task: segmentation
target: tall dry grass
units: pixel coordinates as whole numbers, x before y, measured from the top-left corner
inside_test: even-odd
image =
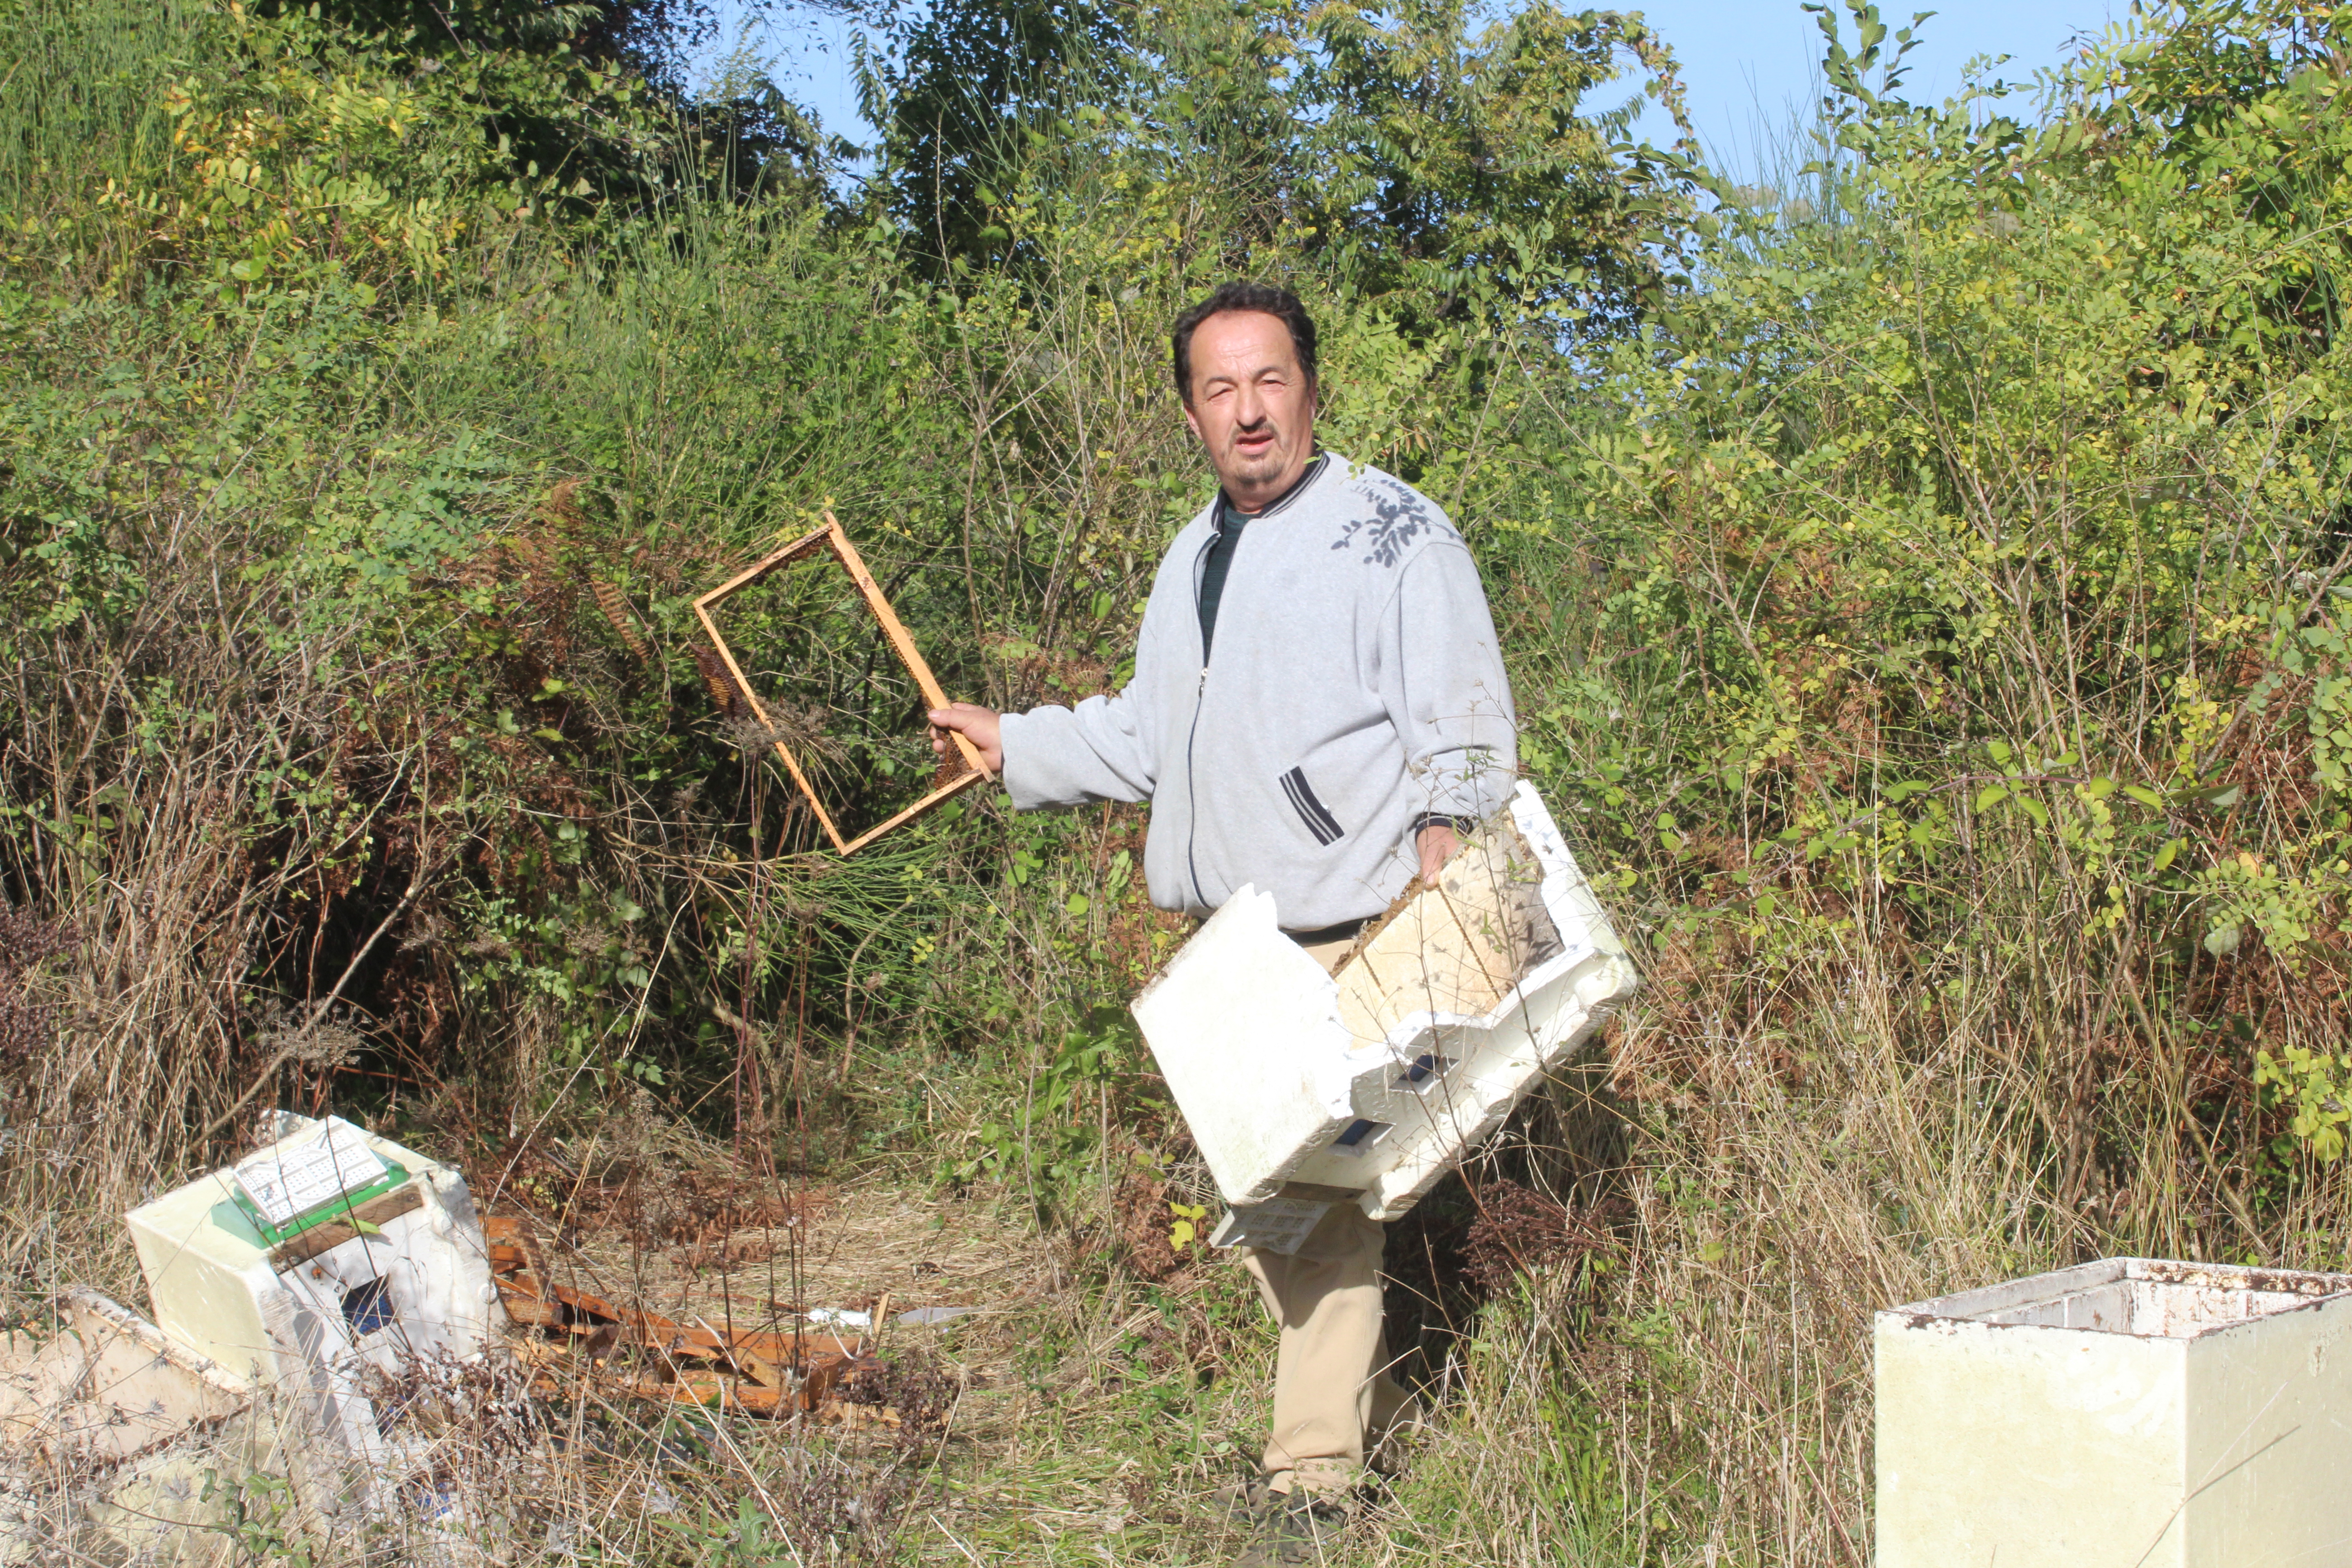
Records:
[[[383,833],[389,797],[351,785],[414,761],[352,731],[348,638],[306,635],[291,648],[284,597],[237,579],[245,531],[163,500],[152,512],[144,599],[121,625],[66,624],[20,652],[9,671],[11,709],[26,721],[6,745],[10,804],[35,830],[16,839],[26,860],[13,868],[70,942],[72,961],[33,984],[53,1011],[54,1043],[14,1077],[9,1109],[12,1278],[83,1278],[121,1289],[120,1247],[100,1244],[79,1221],[131,1207],[203,1161],[257,1075],[276,1086],[281,1069],[320,1071],[310,1016],[298,1019],[286,1058],[263,1071],[252,1058],[270,1004],[257,977],[299,978],[317,1021],[337,1011],[357,956],[323,951],[323,933],[294,911],[326,903],[371,836]]]

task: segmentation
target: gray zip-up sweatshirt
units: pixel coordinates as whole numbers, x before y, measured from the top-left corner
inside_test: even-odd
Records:
[[[1418,869],[1409,829],[1425,815],[1483,818],[1502,805],[1516,777],[1514,713],[1495,631],[1475,563],[1458,533],[1435,504],[1391,475],[1326,453],[1316,471],[1240,533],[1205,661],[1197,605],[1201,573],[1219,512],[1213,502],[1181,531],[1159,570],[1139,631],[1134,677],[1121,692],[1003,718],[1003,780],[1017,809],[1112,800],[1153,802],[1144,859],[1154,904],[1204,916],[1246,883],[1271,893],[1285,929],[1313,931],[1381,912]]]

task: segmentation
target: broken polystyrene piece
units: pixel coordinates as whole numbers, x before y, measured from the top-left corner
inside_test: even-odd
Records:
[[[979,1310],[975,1306],[929,1306],[907,1310],[897,1314],[892,1321],[898,1324],[919,1325],[935,1325],[951,1321]]]
[[[1358,1194],[1350,1190],[1311,1187],[1292,1184],[1275,1197],[1255,1204],[1232,1206],[1210,1237],[1211,1245],[1222,1248],[1245,1247],[1291,1257],[1337,1202],[1357,1199]]]
[[[1259,1210],[1299,1184],[1349,1192],[1371,1217],[1388,1220],[1407,1211],[1496,1128],[1547,1069],[1565,1062],[1636,987],[1636,973],[1538,795],[1523,781],[1504,810],[1476,827],[1438,879],[1369,931],[1337,971],[1328,974],[1282,931],[1274,898],[1245,886],[1209,920],[1136,1001],[1132,1010],[1223,1194],[1236,1210]],[[1244,1234],[1261,1223],[1246,1213],[1219,1226],[1220,1237]]]
[[[51,1452],[66,1418],[63,1412],[78,1399],[89,1373],[90,1352],[79,1335],[66,1331],[41,1341],[21,1331],[10,1332],[6,1352],[0,1352],[0,1450]]]
[[[59,1300],[60,1317],[88,1354],[89,1375],[79,1393],[97,1419],[61,1426],[59,1452],[92,1461],[120,1460],[165,1444],[192,1427],[237,1413],[250,1405],[252,1390],[215,1363],[173,1342],[152,1324],[93,1289],[74,1286]]]
[[[871,1327],[873,1315],[868,1311],[840,1309],[818,1308],[808,1310],[803,1314],[810,1322],[827,1325],[863,1328]]]
[[[95,1291],[77,1285],[55,1300],[58,1331],[44,1342],[17,1332],[0,1341],[0,1400],[8,1418],[0,1425],[0,1446],[15,1472],[35,1456],[77,1480],[73,1510],[106,1545],[100,1555],[64,1554],[75,1561],[176,1563],[212,1560],[211,1546],[235,1530],[236,1489],[211,1485],[211,1478],[290,1473],[299,1468],[271,1405],[257,1391],[163,1335],[156,1326]],[[19,1511],[13,1520],[0,1514],[0,1564],[61,1560],[46,1525]],[[76,1375],[36,1390],[35,1363],[44,1369],[71,1366]]]

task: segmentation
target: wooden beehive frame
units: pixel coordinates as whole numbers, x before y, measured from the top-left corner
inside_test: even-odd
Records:
[[[950,731],[950,737],[967,770],[855,839],[845,839],[789,747],[773,736],[774,725],[716,624],[712,611],[719,603],[772,573],[827,550],[844,568],[929,707],[945,707],[948,701],[936,679],[837,521],[826,510],[824,526],[769,553],[693,601],[695,614],[758,723],[771,731],[771,743],[839,853],[847,856],[979,782],[992,777],[976,748],[962,734]]]

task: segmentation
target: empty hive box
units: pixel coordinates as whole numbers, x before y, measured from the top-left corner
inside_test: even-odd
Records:
[[[2002,1568],[2217,1568],[2223,1563],[2352,1563],[2352,1277],[2120,1258],[1879,1311],[1874,1321],[1878,1568],[1937,1568],[1997,1563]]]
[[[400,1375],[420,1362],[452,1363],[479,1353],[502,1319],[473,1201],[460,1173],[334,1117],[319,1122],[288,1116],[277,1142],[242,1161],[132,1210],[127,1220],[148,1283],[156,1325],[173,1340],[248,1384],[274,1386],[298,1398],[317,1435],[375,1467],[389,1457],[368,1388],[373,1374]]]
[[[1282,933],[1272,897],[1244,887],[1208,921],[1133,1005],[1144,1035],[1232,1212],[1215,1239],[1290,1250],[1333,1202],[1356,1201],[1375,1219],[1402,1215],[1496,1127],[1547,1068],[1566,1059],[1636,987],[1635,972],[1538,795],[1522,782],[1503,811],[1476,828],[1432,888],[1416,894],[1371,928],[1332,974]]]

